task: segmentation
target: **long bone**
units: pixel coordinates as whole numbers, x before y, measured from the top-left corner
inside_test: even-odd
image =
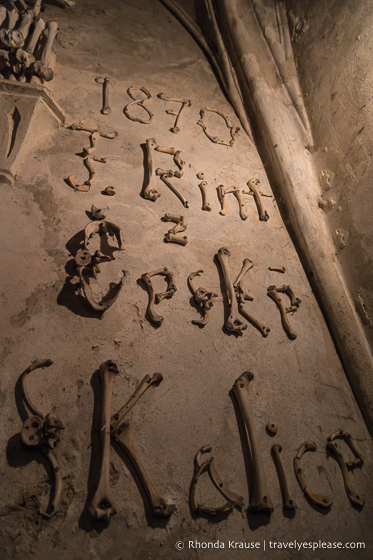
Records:
[[[76,271],[80,281],[80,286],[83,294],[92,309],[97,312],[103,312],[110,308],[117,299],[121,290],[125,276],[127,275],[126,271],[122,271],[123,276],[117,284],[111,287],[111,296],[103,298],[100,302],[95,299],[91,290],[89,280],[90,277],[96,278],[97,274],[100,272],[99,265],[102,262],[111,260],[110,257],[100,254],[91,255],[87,249],[80,249],[75,256],[75,263]]]
[[[106,163],[106,158],[100,158],[92,156],[92,157],[88,155],[84,158],[83,162],[89,173],[89,177],[82,185],[78,185],[74,182],[77,175],[73,175],[69,176],[67,180],[72,188],[77,191],[84,192],[88,192],[94,180],[95,180],[96,172],[93,166],[93,161],[102,163]]]
[[[293,461],[294,471],[299,484],[301,489],[306,497],[315,505],[320,507],[327,508],[331,507],[333,500],[330,496],[316,495],[308,486],[305,480],[301,463],[301,459],[305,452],[312,451],[316,451],[317,447],[315,443],[311,441],[306,441],[300,446],[296,455]]]
[[[294,511],[296,507],[294,500],[290,496],[289,488],[282,460],[281,454],[282,450],[282,446],[278,444],[274,444],[271,449],[273,458],[278,476],[282,496],[283,504],[283,510]]]
[[[141,277],[147,287],[149,298],[146,313],[151,321],[157,324],[161,325],[164,319],[164,318],[156,313],[154,306],[159,303],[164,299],[171,299],[177,290],[174,280],[174,274],[166,267],[163,268],[155,270],[151,272],[142,274]],[[152,284],[151,278],[158,275],[165,276],[167,283],[166,292],[156,293]]]
[[[27,447],[31,449],[40,449],[47,458],[51,466],[53,474],[53,484],[48,506],[46,511],[40,513],[46,517],[52,517],[58,510],[62,489],[62,473],[59,466],[55,450],[60,440],[59,432],[65,428],[60,421],[52,416],[53,409],[45,416],[33,405],[29,397],[25,384],[25,380],[29,373],[38,368],[48,367],[53,364],[53,360],[47,359],[45,360],[36,360],[21,374],[20,381],[22,400],[25,410],[29,410],[28,417],[24,422],[22,427],[21,436],[22,443]]]
[[[273,271],[277,272],[282,273],[282,274],[286,272],[286,267],[284,266],[279,267],[275,267],[269,266],[268,269],[269,271]]]
[[[144,468],[141,463],[130,434],[130,425],[125,421],[125,417],[139,399],[150,386],[154,384],[158,385],[164,379],[160,373],[155,373],[152,377],[146,375],[131,397],[119,411],[111,417],[111,437],[124,451],[132,463],[143,486],[146,494],[150,503],[153,515],[157,517],[166,518],[170,516],[176,509],[175,504],[168,504],[155,488]]]
[[[122,233],[121,228],[112,222],[101,220],[99,221],[89,222],[85,228],[84,233],[84,249],[89,250],[90,239],[96,234],[102,235],[105,234],[116,238],[118,245],[118,250],[124,250],[124,242]]]
[[[244,372],[236,381],[233,386],[233,392],[236,397],[243,419],[245,423],[250,446],[252,471],[253,479],[248,510],[256,513],[261,512],[266,513],[270,513],[274,510],[267,486],[266,478],[261,455],[257,439],[256,430],[248,396],[248,387],[254,376],[251,372]]]
[[[201,326],[205,326],[209,320],[210,315],[210,311],[213,305],[213,300],[218,297],[218,294],[207,290],[201,287],[196,290],[193,284],[193,279],[203,273],[203,270],[199,270],[191,273],[188,277],[188,286],[193,296],[196,305],[202,316],[202,320],[192,320],[192,323]]]
[[[236,198],[238,202],[239,206],[239,212],[241,220],[246,220],[247,216],[245,210],[245,204],[241,195],[240,188],[235,186],[229,187],[225,187],[222,185],[217,186],[217,192],[221,207],[220,215],[224,216],[228,211],[228,206],[225,197],[228,194],[232,193]]]
[[[152,96],[148,90],[144,87],[132,86],[127,89],[128,94],[133,101],[128,104],[124,107],[123,111],[127,118],[135,122],[138,122],[144,124],[150,124],[153,120],[153,113],[143,104],[152,98]],[[146,121],[138,117],[131,116],[129,111],[130,107],[135,106],[133,105],[138,105],[145,110],[149,117]],[[134,91],[141,91],[146,95],[146,99],[136,99],[132,93]]]
[[[100,365],[101,399],[101,406],[99,427],[100,441],[101,446],[100,453],[100,464],[99,477],[94,495],[88,506],[88,514],[91,519],[96,520],[102,520],[108,523],[111,516],[117,513],[117,507],[113,499],[110,486],[110,426],[112,390],[114,378],[119,372],[117,364],[109,360]]]
[[[45,28],[45,23],[43,19],[39,18],[35,24],[29,41],[27,45],[25,50],[30,54],[33,54],[41,34]]]
[[[343,439],[350,449],[356,458],[354,461],[350,461],[346,463],[348,469],[350,470],[356,467],[360,467],[364,464],[364,459],[362,455],[352,440],[352,435],[340,429],[334,433],[327,438],[328,442],[332,442],[336,439]]]
[[[101,135],[97,132],[95,132],[91,134],[89,138],[90,142],[90,147],[88,148],[83,148],[83,153],[87,156],[94,152],[94,151],[96,148],[97,141],[100,136]]]
[[[237,301],[230,270],[229,261],[230,253],[228,249],[223,247],[218,250],[218,259],[222,269],[224,281],[228,298],[230,305],[230,313],[225,322],[226,329],[230,332],[235,332],[239,335],[242,335],[242,333],[247,327],[240,318]]]
[[[244,506],[244,502],[243,498],[232,491],[229,488],[222,480],[215,468],[214,458],[211,457],[202,463],[201,458],[202,454],[212,451],[212,447],[207,445],[200,448],[200,449],[196,454],[194,460],[194,471],[189,494],[189,501],[191,512],[198,515],[205,514],[215,517],[225,515],[231,512],[235,506],[241,508]],[[207,471],[213,483],[219,492],[225,497],[227,501],[224,505],[217,507],[206,506],[198,502],[196,496],[196,489],[199,478],[205,471]]]
[[[90,126],[84,124],[76,123],[72,123],[69,128],[73,130],[79,131],[83,131],[88,132],[92,134],[97,132],[100,136],[106,138],[110,139],[114,139],[118,136],[118,132],[117,131],[107,132],[104,131],[99,128],[90,127]]]
[[[172,176],[174,176],[178,178],[181,178],[183,174],[183,170],[185,166],[185,162],[181,157],[181,151],[175,149],[171,147],[167,147],[156,145],[155,150],[161,153],[164,153],[173,156],[173,160],[175,164],[178,168],[178,171],[172,172]]]
[[[144,185],[143,194],[144,198],[149,200],[156,201],[157,198],[162,196],[157,187],[154,160],[154,151],[157,145],[157,141],[153,138],[151,138],[146,140],[146,145],[145,143],[146,151],[147,175],[147,180]]]
[[[0,27],[1,27],[7,16],[7,11],[5,6],[0,6]]]
[[[22,17],[21,21],[17,27],[17,31],[22,34],[23,40],[22,45],[19,45],[22,47],[24,44],[26,39],[29,32],[29,29],[33,20],[33,15],[31,11],[26,11],[22,16]]]
[[[264,208],[261,198],[261,196],[267,196],[259,192],[258,186],[260,183],[259,179],[254,178],[254,179],[249,180],[247,184],[251,192],[243,191],[242,190],[243,194],[253,194],[255,203],[257,207],[260,221],[269,221],[269,216],[267,212]]]
[[[52,46],[56,36],[58,32],[58,23],[53,21],[47,23],[48,34],[47,39],[40,58],[40,61],[35,62],[34,69],[35,73],[43,80],[48,81],[52,80],[54,76],[54,73],[51,67],[51,60]]]
[[[348,473],[347,465],[341,452],[337,445],[331,442],[327,442],[327,447],[333,454],[337,461],[340,467],[342,474],[347,495],[351,502],[353,504],[361,508],[362,508],[365,502],[364,497],[358,494],[354,489]]]
[[[189,203],[184,197],[169,180],[172,176],[172,172],[164,170],[163,170],[159,168],[156,170],[156,174],[160,176],[160,178],[177,197],[178,197],[182,204],[185,208],[189,208]]]
[[[282,325],[287,335],[290,340],[294,340],[297,338],[297,334],[291,326],[287,316],[287,313],[291,312],[296,310],[298,308],[291,306],[290,308],[286,308],[286,307],[278,293],[276,286],[269,286],[267,290],[267,294],[276,304],[280,312]]]
[[[174,215],[167,213],[161,218],[162,221],[175,223],[176,225],[169,230],[165,235],[164,240],[167,242],[171,242],[179,244],[185,246],[188,242],[187,236],[179,237],[177,234],[185,231],[187,227],[186,223],[184,221],[184,217],[179,215]]]
[[[101,84],[103,87],[103,104],[102,108],[100,112],[105,115],[107,115],[111,113],[110,101],[110,88],[109,90],[110,79],[106,77],[105,78],[99,77],[95,79],[96,83]]]
[[[240,127],[234,127],[231,122],[228,116],[219,110],[210,107],[206,107],[200,110],[200,118],[197,122],[198,125],[201,126],[205,134],[209,140],[216,144],[232,147],[236,140],[236,136],[240,129]],[[208,133],[206,125],[203,120],[206,112],[212,112],[217,114],[222,117],[230,133],[231,139],[229,142],[219,140],[219,138]]]
[[[211,206],[208,200],[207,191],[207,181],[204,180],[199,183],[199,187],[201,191],[202,199],[202,210],[207,211],[212,211]]]
[[[168,97],[162,92],[156,96],[166,102],[172,102],[181,103],[181,106],[178,112],[171,109],[166,109],[166,114],[172,115],[176,117],[174,124],[169,130],[174,133],[177,134],[180,130],[178,123],[180,119],[182,111],[186,106],[189,107],[193,104],[191,102],[189,99],[181,98],[172,98]]]

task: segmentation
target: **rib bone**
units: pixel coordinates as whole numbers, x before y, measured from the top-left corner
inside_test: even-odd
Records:
[[[103,86],[103,106],[101,110],[102,114],[106,115],[111,113],[110,100],[110,92],[109,87],[110,79],[106,77],[104,78],[99,77],[95,79],[96,83],[104,85]]]
[[[176,116],[176,119],[172,128],[168,129],[172,132],[176,134],[180,131],[178,124],[181,114],[185,106],[191,107],[191,101],[187,99],[183,98],[172,98],[168,97],[162,92],[157,95],[157,96],[164,101],[169,102],[174,102],[181,103],[180,111],[177,112],[168,108],[165,112],[170,115]]]
[[[240,318],[239,314],[237,301],[230,270],[229,261],[230,252],[227,248],[223,247],[218,250],[218,258],[222,269],[224,281],[228,298],[230,305],[230,313],[226,320],[225,325],[228,332],[236,332],[239,336],[247,327]]]
[[[110,360],[100,365],[101,397],[101,408],[99,430],[101,446],[100,455],[100,473],[95,493],[88,507],[88,514],[94,520],[101,520],[109,522],[111,516],[117,513],[117,507],[112,497],[110,486],[110,413],[113,383],[115,376],[119,373],[117,364]]]
[[[192,294],[196,305],[202,316],[202,320],[192,320],[192,323],[197,325],[202,326],[206,325],[209,320],[210,312],[213,305],[213,300],[218,297],[218,294],[208,291],[201,287],[195,289],[192,281],[195,277],[200,275],[204,270],[200,270],[191,273],[188,278],[188,285],[190,290]]]
[[[149,298],[146,314],[151,321],[157,324],[161,325],[164,318],[155,312],[154,306],[159,303],[164,299],[170,299],[177,290],[176,286],[174,282],[173,273],[166,267],[158,269],[151,272],[142,274],[141,277],[147,287]],[[157,293],[156,294],[150,278],[157,275],[165,276],[167,281],[167,288],[165,292]]]
[[[281,445],[276,444],[272,446],[271,450],[272,452],[273,458],[278,476],[282,496],[283,504],[283,509],[293,511],[296,507],[293,499],[291,499],[286,476],[281,456],[282,449]]]
[[[356,461],[351,461],[346,463],[348,469],[350,470],[356,467],[361,467],[365,463],[362,455],[352,440],[352,435],[340,429],[327,438],[329,443],[330,442],[336,439],[343,439],[349,447],[356,458]]]
[[[253,475],[252,488],[248,510],[256,513],[259,512],[270,513],[274,510],[269,494],[263,465],[259,447],[252,413],[248,397],[248,387],[250,382],[254,377],[252,373],[248,372],[244,372],[236,381],[233,387],[233,392],[237,399],[241,413],[245,423],[249,441],[251,453],[252,475]]]
[[[295,474],[301,489],[307,498],[315,505],[320,507],[327,508],[331,507],[333,501],[331,497],[327,496],[318,495],[311,491],[306,482],[303,474],[303,470],[301,464],[301,459],[305,452],[310,451],[316,451],[316,444],[311,441],[306,441],[300,446],[296,455],[293,461],[294,469]]]

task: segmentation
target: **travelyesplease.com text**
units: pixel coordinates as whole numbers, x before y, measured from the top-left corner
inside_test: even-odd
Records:
[[[184,548],[193,549],[260,549],[264,551],[274,549],[292,549],[300,551],[303,549],[309,549],[313,550],[322,549],[365,549],[365,542],[349,542],[343,543],[339,541],[321,541],[301,542],[296,540],[284,542],[268,540],[261,541],[237,541],[233,540],[223,541],[218,540],[214,541],[182,540],[175,542],[175,548],[182,551]]]

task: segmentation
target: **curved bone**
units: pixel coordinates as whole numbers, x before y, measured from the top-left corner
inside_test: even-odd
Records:
[[[87,155],[84,159],[83,162],[89,173],[89,178],[81,185],[77,185],[74,180],[78,175],[72,175],[68,177],[68,181],[70,186],[75,190],[82,192],[88,192],[94,180],[95,180],[96,172],[93,166],[93,160],[102,163],[106,163],[106,158],[98,158]]]
[[[104,194],[108,196],[114,196],[116,193],[115,188],[112,186],[107,186],[102,192],[102,194]]]
[[[153,384],[159,384],[163,378],[161,374],[155,373],[151,379],[149,375],[146,375],[131,397],[127,402],[111,419],[111,436],[125,452],[133,465],[139,477],[151,505],[152,512],[155,517],[167,518],[175,511],[176,507],[174,504],[168,504],[155,488],[144,468],[141,463],[130,434],[130,427],[128,423],[124,423],[124,418],[145,391]]]
[[[34,53],[36,46],[41,34],[45,28],[45,23],[43,19],[39,18],[37,22],[35,23],[34,28],[32,32],[31,37],[25,50],[29,53],[32,54]]]
[[[273,271],[281,273],[285,273],[286,269],[286,267],[285,266],[277,267],[270,267],[272,266],[268,267],[269,272],[270,271]]]
[[[294,340],[297,338],[297,334],[292,328],[288,319],[287,315],[288,311],[293,311],[297,309],[297,307],[293,308],[286,308],[281,298],[278,293],[276,286],[269,286],[268,289],[267,294],[276,304],[280,312],[282,325],[287,335],[290,340]]]
[[[185,166],[185,162],[181,157],[181,151],[175,149],[171,147],[167,147],[156,145],[155,150],[161,153],[164,153],[173,156],[173,160],[175,164],[178,168],[180,170],[173,172],[170,169],[171,176],[176,176],[174,177],[181,178],[183,175],[183,170]]]
[[[164,173],[160,174],[160,178],[168,187],[179,199],[185,208],[189,208],[189,203],[183,196],[172,184],[168,179],[170,177],[169,172]],[[158,171],[165,171],[163,170],[157,169],[157,173],[158,175]]]
[[[254,377],[251,372],[244,372],[236,381],[233,387],[233,392],[236,396],[239,407],[246,426],[251,453],[252,477],[252,490],[248,510],[255,513],[259,512],[268,513],[272,512],[274,508],[268,491],[265,473],[263,465],[255,428],[254,421],[248,397],[248,387],[250,382]]]
[[[153,119],[153,115],[151,111],[143,104],[152,98],[152,96],[148,90],[144,87],[132,86],[127,89],[128,96],[129,95],[133,101],[125,106],[123,110],[127,118],[135,122],[138,122],[144,124],[150,124]],[[138,117],[131,116],[129,112],[129,108],[134,105],[138,105],[144,109],[150,118],[146,121]],[[141,91],[146,95],[146,99],[137,99],[133,96],[132,91]]]
[[[90,189],[90,184],[86,183],[84,183],[81,185],[76,185],[75,180],[77,176],[78,175],[70,175],[72,176],[68,176],[67,181],[69,185],[70,186],[75,190],[81,192],[88,192]]]
[[[117,507],[112,497],[110,486],[110,415],[113,382],[115,377],[119,372],[117,364],[110,360],[100,365],[101,397],[101,408],[99,428],[100,441],[101,445],[100,454],[100,468],[99,477],[95,493],[91,501],[88,506],[88,515],[94,520],[101,520],[109,522],[111,516],[117,513]]]
[[[173,277],[173,273],[166,267],[158,269],[151,272],[142,274],[141,277],[147,287],[149,298],[146,314],[151,321],[157,324],[162,324],[164,318],[155,312],[154,306],[159,303],[164,299],[170,299],[177,290]],[[157,275],[166,276],[167,288],[165,292],[157,293],[156,294],[150,278]]]
[[[88,148],[83,148],[83,151],[86,156],[90,155],[96,148],[97,141],[100,136],[101,135],[97,132],[95,132],[91,134],[89,138],[90,142],[90,147]]]
[[[289,298],[291,307],[290,308],[286,308],[287,313],[294,311],[296,310],[292,308],[299,308],[300,302],[301,304],[301,299],[296,295],[293,289],[290,285],[283,285],[283,286],[275,288],[277,292],[281,293],[285,293]]]
[[[106,77],[104,78],[100,78],[100,77],[95,79],[96,83],[104,85],[103,86],[103,106],[100,112],[105,115],[109,114],[111,113],[110,100],[110,92],[109,87],[110,79]]]
[[[84,249],[89,250],[89,240],[93,235],[97,234],[101,235],[106,234],[112,237],[115,237],[117,241],[119,250],[124,250],[124,242],[122,233],[121,228],[112,222],[101,220],[88,223],[84,231]]]
[[[213,300],[218,297],[218,294],[208,291],[201,287],[196,290],[192,282],[195,277],[203,273],[203,270],[199,270],[191,273],[188,277],[188,286],[193,296],[196,305],[202,316],[202,320],[192,320],[192,323],[197,325],[202,326],[206,325],[209,320],[210,315],[210,311],[213,305]]]
[[[47,23],[48,34],[46,43],[45,44],[41,55],[40,60],[35,63],[34,68],[35,73],[42,79],[46,81],[49,81],[53,79],[54,73],[51,67],[51,60],[52,46],[55,38],[58,32],[58,26],[57,22],[52,22]]]
[[[272,446],[271,450],[272,452],[273,458],[278,476],[282,496],[283,504],[283,509],[293,511],[296,507],[295,503],[293,499],[291,499],[286,476],[281,456],[282,449],[281,445],[276,444]]]
[[[173,126],[169,130],[175,134],[180,131],[178,124],[181,114],[183,110],[186,106],[190,107],[192,104],[190,100],[183,98],[172,98],[168,97],[162,92],[156,96],[166,102],[174,102],[181,103],[180,110],[177,112],[168,108],[165,112],[170,115],[177,116]]]
[[[60,440],[59,432],[64,428],[62,423],[51,415],[53,410],[44,417],[42,413],[33,405],[28,395],[25,383],[25,379],[29,373],[38,368],[49,367],[54,361],[47,359],[45,360],[36,360],[21,374],[20,383],[22,394],[22,400],[26,409],[28,409],[31,413],[23,424],[21,432],[21,440],[24,445],[32,449],[40,449],[48,459],[53,473],[53,484],[48,506],[46,511],[40,511],[41,515],[51,518],[57,512],[62,490],[62,475],[55,452],[56,447]]]
[[[96,206],[92,205],[91,210],[92,218],[95,220],[105,220],[105,219],[107,215],[107,211],[109,211],[109,209],[108,207],[100,209],[95,207]]]
[[[363,507],[365,501],[364,497],[358,494],[354,489],[348,473],[347,465],[342,454],[337,445],[329,441],[327,444],[327,448],[333,453],[340,467],[342,474],[347,495],[353,504],[359,507]]]
[[[301,489],[307,498],[315,505],[320,507],[327,508],[331,507],[333,500],[332,498],[328,496],[318,495],[311,491],[306,482],[304,477],[301,463],[301,459],[305,452],[310,451],[316,451],[317,447],[315,443],[311,441],[305,441],[299,448],[297,454],[293,460],[294,470],[297,479]]]
[[[360,467],[364,464],[364,459],[362,455],[352,440],[352,436],[348,433],[340,429],[327,438],[328,442],[334,441],[336,439],[343,439],[350,449],[356,458],[356,461],[350,461],[346,463],[348,469],[352,469],[356,467]]]
[[[204,180],[198,185],[201,191],[202,197],[202,210],[207,211],[211,211],[211,207],[209,201],[208,202],[207,189],[207,181]]]
[[[96,132],[102,137],[110,139],[115,139],[118,135],[118,131],[106,132],[98,128],[90,127],[90,126],[78,123],[72,123],[69,128],[73,130],[89,132],[91,134]]]
[[[258,186],[260,183],[259,179],[253,179],[249,180],[247,184],[250,190],[253,194],[256,205],[258,210],[259,218],[260,221],[267,221],[269,220],[269,216],[265,209],[264,208],[261,198],[261,194],[258,189]],[[251,194],[249,193],[245,193],[247,192],[243,191],[243,194]]]
[[[212,450],[211,446],[206,445],[200,448],[195,457],[194,462],[194,472],[190,488],[189,497],[189,502],[192,513],[199,514],[206,514],[216,517],[224,515],[231,512],[235,506],[242,508],[244,505],[244,501],[242,497],[231,491],[218,474],[215,467],[214,459],[212,456],[201,464],[201,455]],[[196,493],[197,484],[200,477],[206,470],[217,490],[228,500],[224,505],[217,507],[211,507],[203,505],[197,502]]]
[[[210,107],[206,107],[200,110],[200,120],[197,121],[197,124],[202,127],[205,134],[209,140],[216,144],[223,145],[231,147],[235,144],[236,136],[240,129],[240,127],[234,127],[231,122],[228,116],[219,110]],[[208,133],[207,128],[203,120],[206,112],[212,112],[217,114],[222,117],[230,133],[231,139],[229,142],[224,141],[220,140],[216,136],[212,136]]]
[[[224,281],[228,298],[230,305],[230,313],[226,320],[225,325],[228,332],[235,332],[240,336],[244,330],[247,329],[247,325],[244,325],[242,320],[240,319],[237,301],[230,271],[229,260],[230,253],[228,249],[223,247],[218,250],[218,259],[222,269]]]
[[[147,171],[148,177],[147,184],[144,185],[143,194],[144,198],[154,201],[162,194],[157,190],[154,160],[154,151],[157,145],[157,141],[153,138],[151,138],[146,140],[146,155]]]
[[[188,243],[188,239],[186,236],[180,237],[175,234],[177,234],[185,231],[187,227],[183,216],[176,215],[172,215],[167,212],[161,219],[162,221],[167,222],[172,222],[176,224],[175,226],[168,231],[165,235],[164,240],[167,242],[171,242],[183,245],[184,247]]]

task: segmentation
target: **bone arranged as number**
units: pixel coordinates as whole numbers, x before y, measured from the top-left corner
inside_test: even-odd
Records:
[[[264,207],[261,198],[262,193],[260,193],[257,187],[260,183],[259,179],[251,179],[247,184],[251,192],[243,191],[242,190],[243,194],[253,194],[254,198],[258,211],[260,221],[269,221],[269,216]]]
[[[332,506],[333,501],[331,497],[327,496],[318,495],[311,491],[307,484],[305,480],[301,463],[301,459],[305,452],[312,451],[316,451],[317,447],[315,443],[311,441],[305,441],[299,448],[296,456],[293,461],[294,471],[299,484],[301,489],[306,497],[315,505],[324,508],[328,508]]]
[[[127,91],[128,95],[134,100],[125,106],[123,110],[127,118],[135,122],[138,122],[144,124],[150,124],[153,119],[153,115],[151,111],[143,104],[152,98],[152,96],[148,90],[144,87],[131,86]],[[148,120],[144,120],[138,117],[131,116],[129,111],[130,107],[135,106],[133,105],[138,105],[144,109],[148,115],[149,119]],[[132,91],[138,91],[142,92],[146,95],[146,99],[136,99],[133,94]]]
[[[244,505],[244,501],[242,497],[231,491],[218,474],[215,467],[214,458],[211,457],[202,463],[201,460],[201,455],[208,452],[211,452],[212,447],[207,445],[201,448],[197,453],[194,459],[194,471],[189,494],[189,502],[192,513],[200,515],[201,514],[205,514],[217,517],[224,515],[231,512],[235,506],[242,508]],[[217,507],[205,506],[197,501],[196,490],[197,484],[200,477],[206,470],[217,490],[228,500],[224,505]]]
[[[183,98],[172,98],[168,97],[162,92],[157,95],[157,96],[164,101],[168,102],[172,102],[181,103],[180,110],[177,112],[168,108],[165,112],[170,115],[177,116],[173,126],[169,130],[174,133],[179,133],[180,129],[178,125],[182,111],[183,111],[184,107],[190,107],[192,104],[190,100]]]
[[[270,513],[274,510],[268,490],[265,473],[259,448],[255,426],[248,395],[248,387],[254,376],[249,372],[244,372],[236,381],[233,387],[233,392],[236,397],[243,419],[245,423],[250,446],[252,471],[252,490],[248,510],[255,513],[259,512]]]
[[[218,294],[207,290],[201,287],[196,290],[193,284],[193,279],[203,273],[203,270],[199,270],[191,273],[188,278],[188,286],[193,296],[196,305],[202,316],[202,320],[192,320],[192,323],[201,326],[205,326],[209,320],[210,315],[210,311],[213,305],[213,300],[218,297]]]
[[[62,473],[57,458],[55,449],[60,440],[59,432],[65,428],[60,421],[52,416],[53,410],[45,416],[33,405],[29,397],[25,384],[25,380],[29,373],[38,368],[48,367],[53,364],[52,360],[48,359],[44,360],[37,360],[30,365],[22,374],[20,378],[20,382],[23,406],[28,415],[22,426],[21,437],[22,443],[27,447],[31,449],[40,449],[47,458],[51,466],[53,474],[53,481],[51,495],[49,500],[49,504],[46,511],[40,513],[45,517],[52,517],[58,510],[62,489]]]
[[[204,180],[198,185],[201,191],[202,197],[202,210],[207,211],[211,211],[211,206],[208,200],[207,191],[207,181]]]
[[[149,375],[145,376],[132,396],[122,408],[115,414],[111,417],[111,437],[124,451],[133,465],[140,479],[150,503],[153,515],[157,517],[167,518],[175,511],[176,507],[174,504],[168,504],[155,488],[144,468],[141,463],[130,434],[130,427],[128,423],[125,423],[125,417],[141,396],[151,385],[160,383],[163,378],[161,374],[155,373],[151,379]]]
[[[340,467],[342,474],[347,495],[352,503],[359,507],[363,507],[365,501],[364,497],[355,492],[349,477],[348,470],[352,470],[357,467],[362,467],[364,460],[361,454],[352,440],[352,435],[342,430],[339,430],[327,438],[328,440],[327,447],[334,455]],[[345,462],[344,458],[340,450],[335,443],[331,443],[336,439],[343,439],[353,453],[356,459],[352,461]]]
[[[108,523],[111,516],[117,513],[117,507],[112,497],[110,486],[110,427],[112,390],[114,378],[119,372],[117,364],[110,360],[100,365],[101,397],[101,408],[99,428],[100,441],[101,445],[100,454],[100,466],[99,477],[95,493],[88,507],[88,514],[91,519],[96,520],[102,520]]]
[[[243,331],[247,329],[247,325],[244,325],[239,315],[238,305],[231,275],[229,263],[230,252],[227,248],[223,247],[218,250],[218,259],[222,269],[224,281],[228,298],[230,305],[230,313],[226,320],[225,325],[228,332],[235,332],[239,335],[242,335]]]
[[[282,497],[283,503],[283,509],[293,511],[296,507],[293,499],[290,498],[290,494],[287,480],[284,468],[281,455],[282,449],[281,445],[276,444],[272,446],[271,450],[276,469],[278,476]]]
[[[103,86],[103,106],[100,112],[105,115],[107,115],[111,113],[110,101],[110,91],[109,87],[110,79],[106,77],[104,78],[99,77],[95,79],[96,83],[104,85]]]
[[[240,129],[239,127],[234,127],[231,122],[228,116],[219,110],[210,107],[206,107],[200,110],[200,118],[197,122],[198,125],[201,126],[205,134],[209,140],[216,144],[232,147],[236,140],[236,136]],[[206,125],[203,120],[206,112],[212,112],[217,114],[222,117],[230,133],[231,139],[229,142],[219,140],[219,138],[208,133]]]
[[[280,312],[282,325],[287,335],[290,340],[296,340],[297,334],[292,328],[288,319],[287,314],[296,311],[299,307],[301,300],[295,294],[294,290],[288,285],[284,285],[280,287],[272,286],[268,286],[267,294],[276,304]],[[287,308],[278,293],[286,293],[289,297],[291,301],[291,306]]]
[[[228,211],[228,206],[225,198],[226,194],[232,193],[236,198],[238,202],[239,206],[239,212],[241,220],[246,220],[247,216],[245,210],[245,204],[241,195],[239,188],[234,186],[230,187],[225,187],[222,185],[217,186],[217,192],[221,207],[220,215],[224,216]]]
[[[156,313],[154,306],[159,303],[164,299],[171,299],[177,290],[174,280],[173,273],[166,267],[158,269],[151,272],[142,274],[141,277],[147,287],[149,298],[146,314],[151,321],[157,324],[161,325],[164,318]],[[151,278],[158,275],[165,276],[167,283],[167,288],[165,292],[160,293],[156,293],[152,284]]]
[[[179,215],[173,215],[166,213],[161,219],[162,221],[175,223],[176,225],[169,230],[165,235],[164,240],[167,242],[171,242],[185,246],[188,242],[188,238],[186,236],[180,237],[176,235],[185,231],[187,227],[186,223],[184,221],[184,217]]]

